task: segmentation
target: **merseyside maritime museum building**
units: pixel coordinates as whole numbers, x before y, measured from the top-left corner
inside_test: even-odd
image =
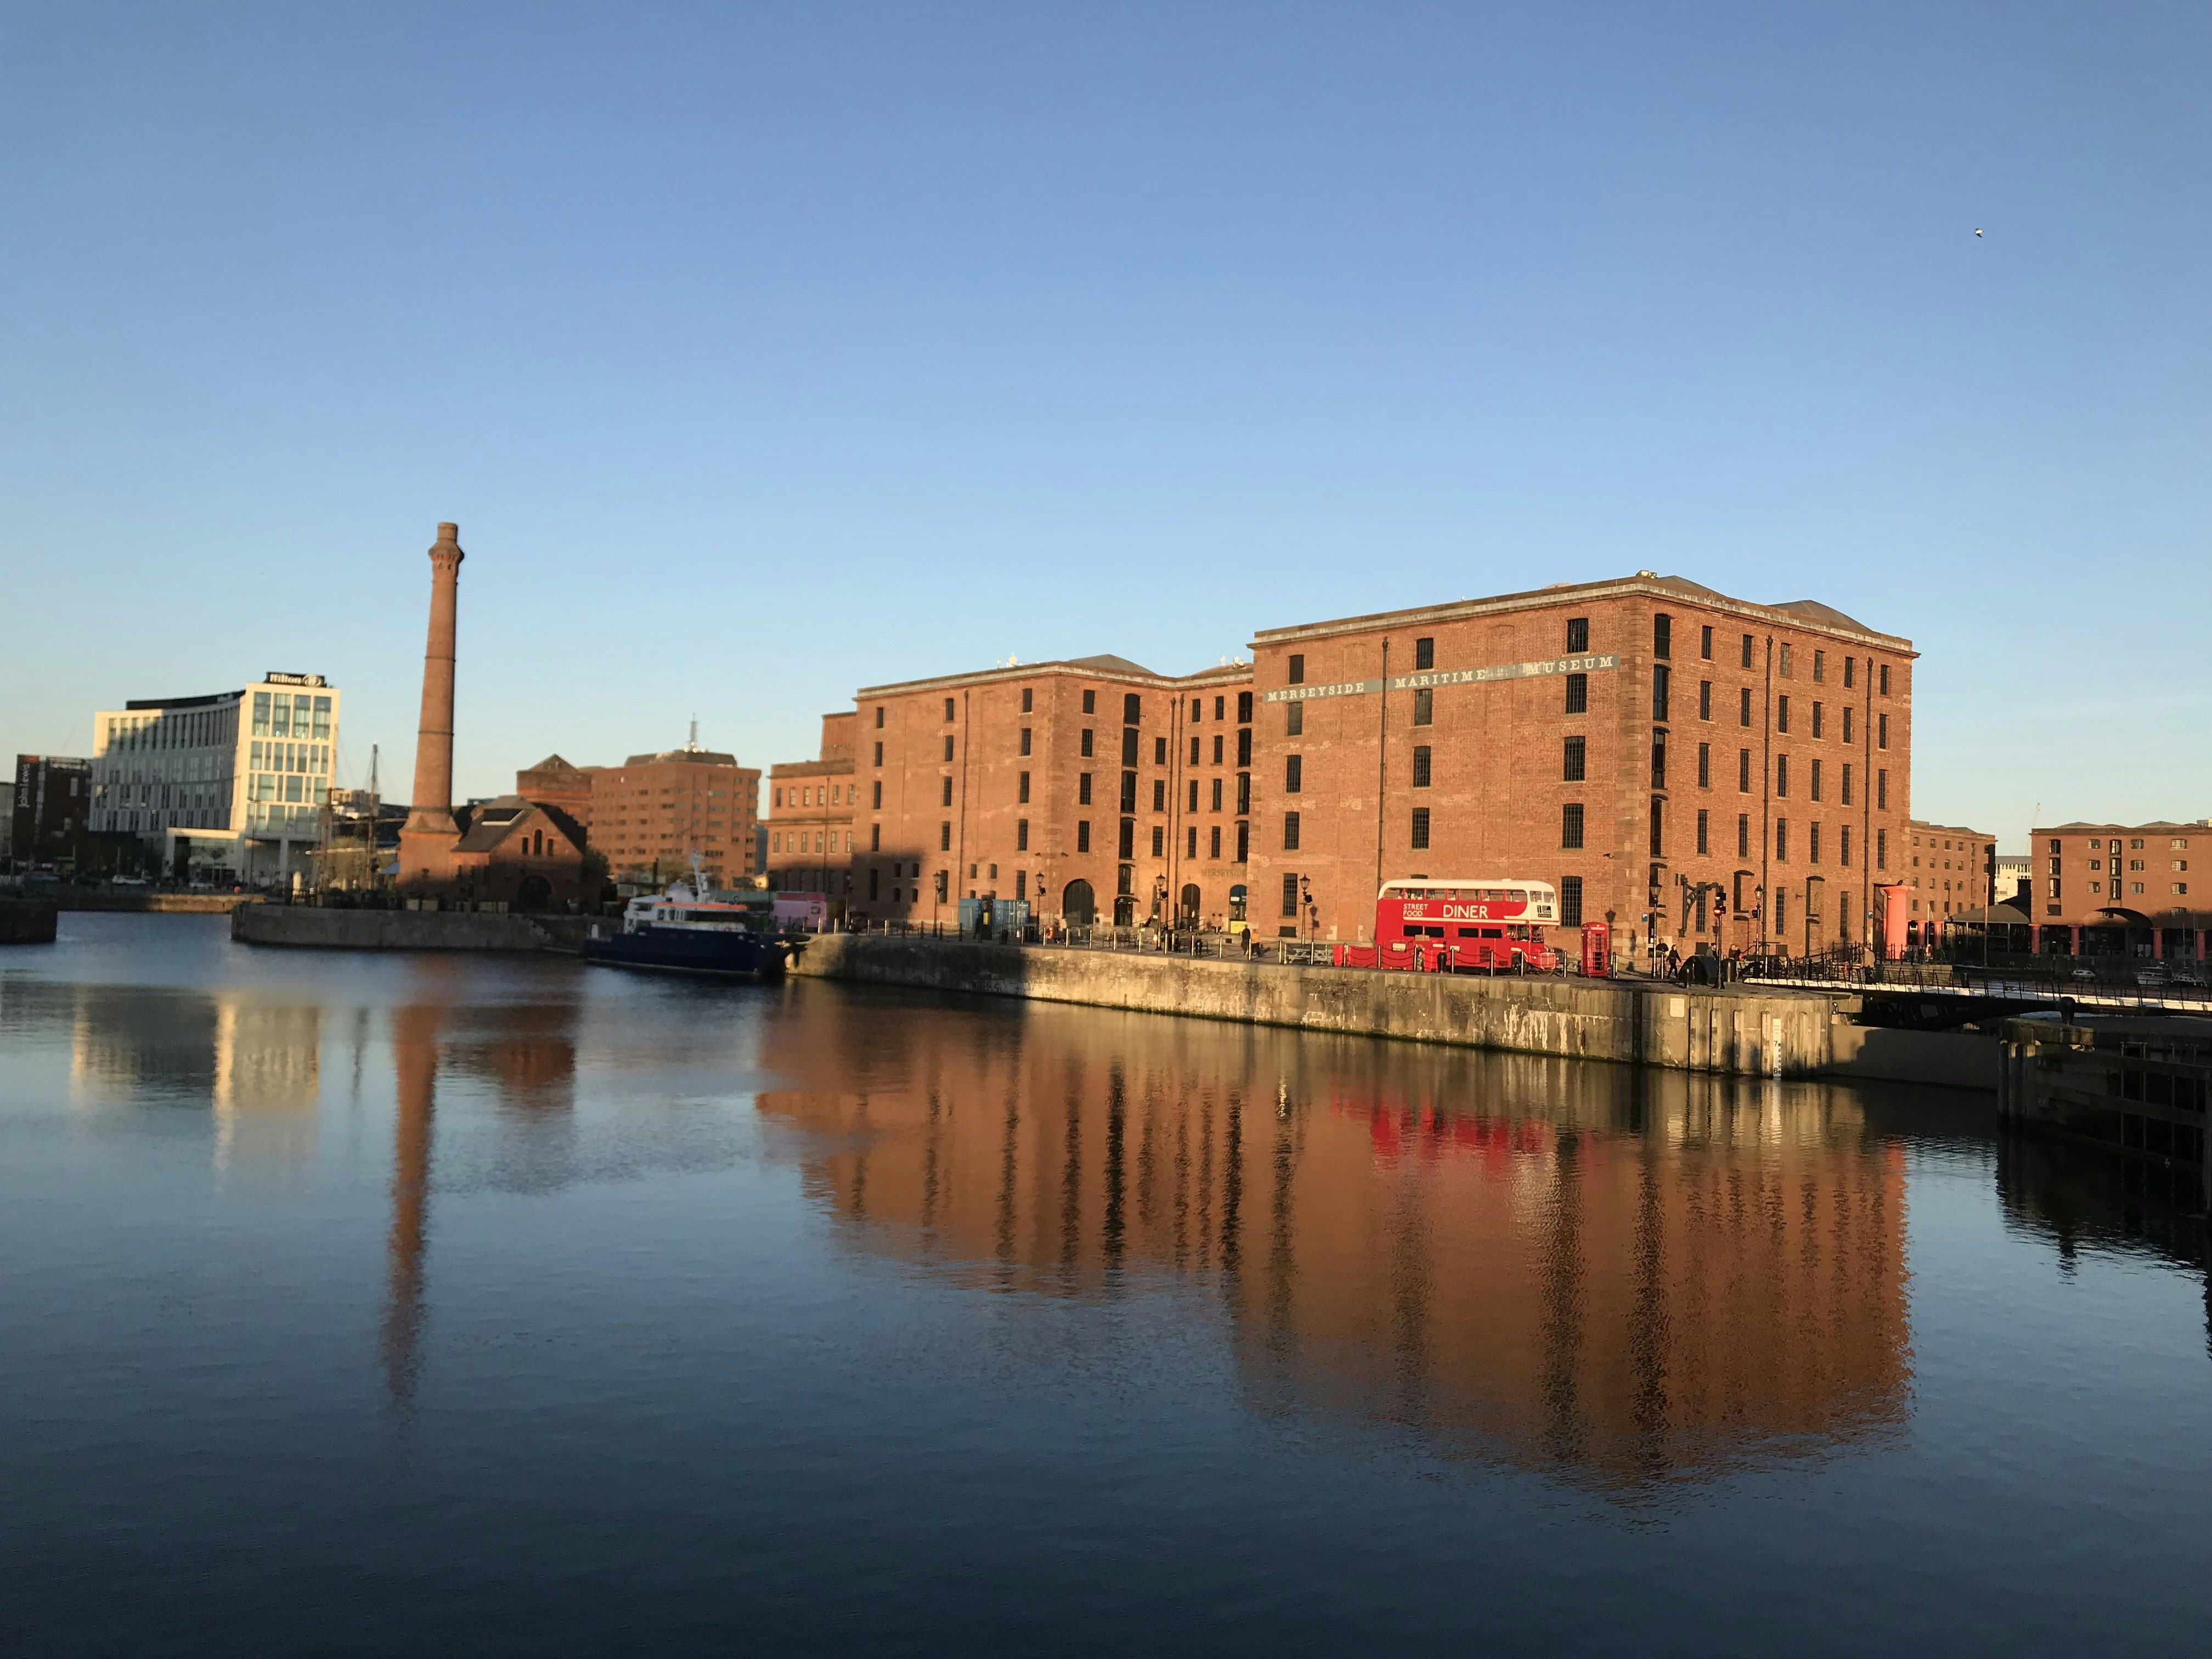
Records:
[[[1261,631],[1249,660],[1176,678],[1108,655],[866,687],[856,694],[850,793],[853,850],[842,896],[854,919],[954,923],[962,898],[1017,900],[1043,921],[1242,925],[1261,935],[1357,940],[1371,936],[1377,891],[1386,881],[1545,881],[1558,889],[1561,927],[1608,921],[1624,941],[1745,951],[1905,940],[1914,649],[1819,601],[1758,604],[1648,570],[1626,577]]]

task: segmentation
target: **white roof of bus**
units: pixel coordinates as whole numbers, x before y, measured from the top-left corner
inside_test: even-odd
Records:
[[[1539,880],[1516,878],[1408,878],[1385,882],[1377,896],[1407,888],[1496,890],[1511,889],[1551,891],[1551,884]]]

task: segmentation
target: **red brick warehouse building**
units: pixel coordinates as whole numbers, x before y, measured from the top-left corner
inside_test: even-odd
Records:
[[[852,913],[859,918],[953,922],[961,897],[1025,899],[1040,919],[1127,923],[1172,915],[1223,925],[1243,912],[1254,725],[1249,665],[1229,665],[1185,678],[1162,676],[1118,656],[1097,656],[864,689],[856,698]]]
[[[1252,790],[1251,921],[1258,931],[1355,940],[1370,934],[1378,885],[1393,878],[1547,880],[1559,888],[1563,927],[1601,920],[1653,945],[1799,951],[1880,935],[1903,945],[1911,727],[1911,646],[1813,600],[1765,605],[1732,599],[1682,578],[1634,576],[1261,632],[1253,644],[1259,709]]]

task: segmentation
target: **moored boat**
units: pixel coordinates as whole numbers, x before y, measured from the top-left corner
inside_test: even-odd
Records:
[[[580,949],[584,961],[601,964],[729,976],[768,977],[782,972],[788,949],[776,933],[769,894],[712,894],[696,873],[691,883],[678,882],[662,894],[632,898],[617,923],[594,927]]]

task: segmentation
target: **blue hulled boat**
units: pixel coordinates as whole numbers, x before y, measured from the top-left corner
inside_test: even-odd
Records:
[[[619,921],[594,928],[580,949],[586,963],[699,974],[763,978],[782,973],[788,948],[775,934],[771,895],[743,893],[710,894],[696,877],[692,884],[677,883],[661,895],[632,898]]]

